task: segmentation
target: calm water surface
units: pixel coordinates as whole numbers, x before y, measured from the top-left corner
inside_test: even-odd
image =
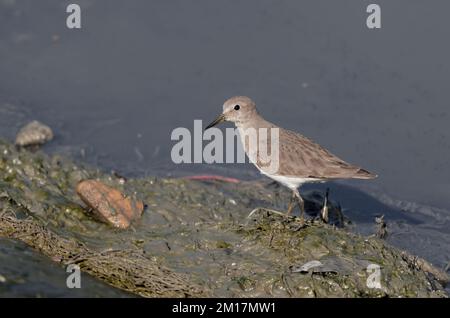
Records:
[[[367,3],[355,0],[335,1],[273,1],[264,0],[211,2],[206,0],[186,1],[105,1],[79,0],[82,10],[82,30],[68,30],[65,26],[67,1],[26,1],[0,0],[0,136],[12,140],[20,127],[32,119],[41,120],[55,129],[56,139],[44,149],[50,152],[65,152],[108,170],[113,169],[131,176],[213,173],[250,179],[261,178],[256,169],[249,165],[172,165],[170,155],[172,130],[177,127],[193,128],[193,119],[211,120],[220,112],[223,100],[234,95],[249,95],[256,101],[262,114],[273,122],[306,135],[346,160],[360,165],[379,174],[376,181],[332,184],[332,196],[342,204],[361,232],[372,233],[374,215],[384,213],[390,226],[391,243],[427,258],[440,267],[444,267],[450,259],[450,126],[449,101],[450,49],[448,19],[450,1],[378,1],[382,9],[382,29],[369,31],[365,26]],[[325,188],[313,185],[306,188]]]

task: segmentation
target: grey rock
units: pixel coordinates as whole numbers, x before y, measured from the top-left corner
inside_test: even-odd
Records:
[[[38,121],[33,121],[21,128],[16,137],[15,144],[22,147],[28,146],[41,145],[53,139],[53,133],[51,128],[44,124]]]

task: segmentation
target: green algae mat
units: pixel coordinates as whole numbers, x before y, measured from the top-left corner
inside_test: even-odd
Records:
[[[247,182],[233,183],[148,177],[128,180],[79,164],[59,155],[49,156],[40,151],[33,153],[26,150],[19,150],[5,142],[0,142],[0,236],[24,242],[63,267],[76,263],[82,271],[114,287],[145,297],[419,297],[448,297],[443,287],[447,280],[447,275],[425,261],[388,245],[383,241],[374,237],[364,237],[350,233],[334,205],[330,207],[330,217],[335,219],[332,225],[310,220],[304,228],[300,227],[296,218],[289,218],[258,207],[281,206],[289,200],[290,193],[286,189],[269,187],[265,182]],[[92,211],[88,210],[75,192],[76,185],[84,179],[97,179],[129,196],[144,201],[146,208],[141,218],[133,223],[129,229],[121,230],[100,222]],[[314,192],[305,195],[307,210],[320,209],[321,195]]]

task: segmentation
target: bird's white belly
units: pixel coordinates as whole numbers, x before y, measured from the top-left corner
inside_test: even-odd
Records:
[[[292,190],[296,189],[305,183],[318,182],[324,182],[323,180],[314,178],[307,178],[289,177],[278,175],[271,175],[267,174],[260,170],[262,174],[263,174],[276,181],[286,186]]]

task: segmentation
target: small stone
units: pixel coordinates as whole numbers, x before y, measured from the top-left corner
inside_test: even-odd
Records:
[[[50,127],[43,124],[38,121],[33,121],[21,128],[16,137],[15,144],[22,147],[38,145],[41,145],[53,139],[53,133]]]
[[[144,206],[143,202],[126,196],[121,192],[116,189],[112,188],[97,180],[84,180],[79,183],[76,188],[77,193],[85,204],[88,205],[101,220],[115,227],[123,229],[128,228],[133,220],[140,218],[143,212]]]

